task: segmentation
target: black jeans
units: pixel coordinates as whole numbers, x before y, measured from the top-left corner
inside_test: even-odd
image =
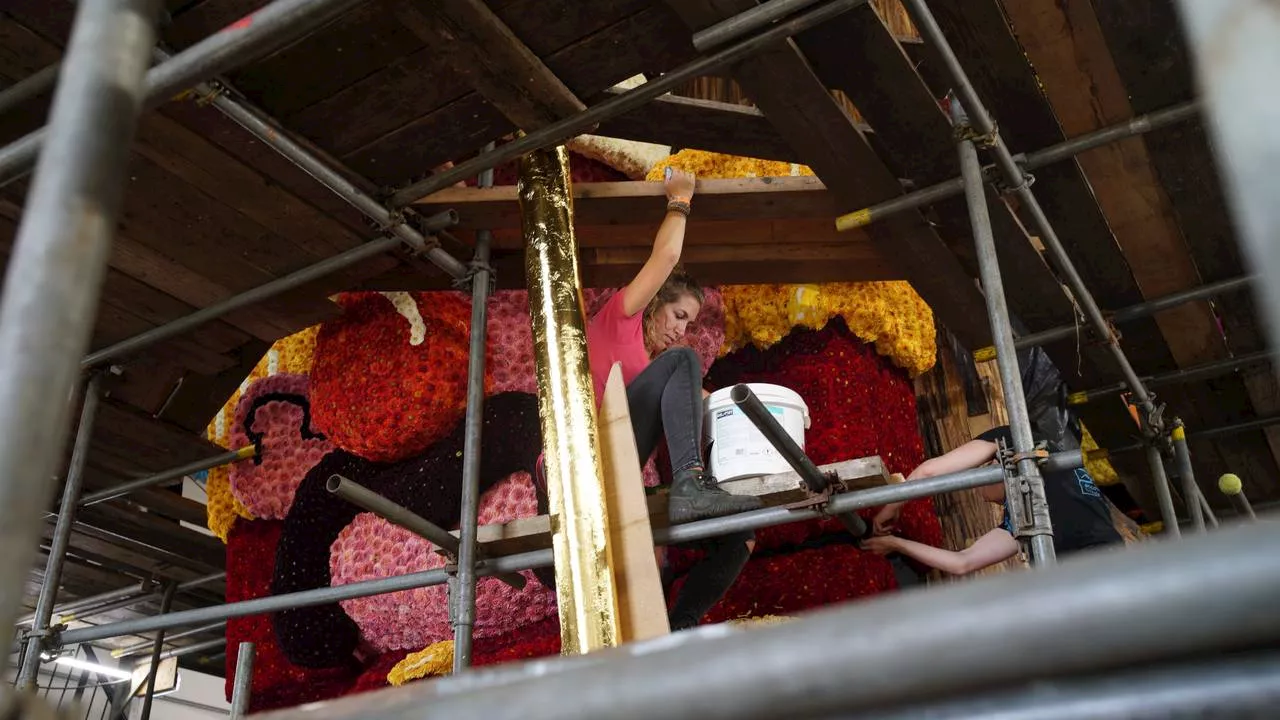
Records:
[[[655,451],[660,435],[665,434],[669,451],[673,476],[685,470],[703,466],[701,454],[702,428],[701,361],[691,348],[677,347],[665,351],[652,361],[626,388],[629,409],[639,457],[644,463]]]
[[[677,347],[665,351],[652,361],[627,387],[627,397],[639,457],[645,463],[652,455],[662,434],[666,436],[673,478],[688,469],[704,467],[701,453],[702,429],[701,360],[691,348]],[[679,630],[694,626],[730,588],[749,558],[750,552],[747,542],[755,538],[750,531],[725,535],[680,546],[704,550],[707,554],[688,571],[687,578],[669,613],[672,630]]]

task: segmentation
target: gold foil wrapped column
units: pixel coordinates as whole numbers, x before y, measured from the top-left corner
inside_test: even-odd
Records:
[[[562,147],[532,152],[521,159],[519,193],[526,250],[526,266],[544,448],[563,654],[578,654],[619,643],[619,613],[608,536],[608,525],[594,394],[587,353],[584,310],[578,264],[567,151]]]

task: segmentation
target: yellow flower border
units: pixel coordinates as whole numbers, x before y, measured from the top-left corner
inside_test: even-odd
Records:
[[[413,680],[448,675],[452,672],[454,652],[454,643],[451,639],[435,643],[420,651],[409,655],[403,660],[396,664],[388,674],[387,678],[391,685],[400,686]]]

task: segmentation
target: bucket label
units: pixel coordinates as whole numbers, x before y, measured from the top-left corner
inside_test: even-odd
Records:
[[[790,471],[790,466],[756,427],[754,423],[734,406],[716,408],[711,414],[710,433],[714,442],[711,460],[713,473],[722,481],[734,478],[765,475]],[[804,440],[804,425],[803,414],[785,406],[762,403],[778,424],[803,448]]]

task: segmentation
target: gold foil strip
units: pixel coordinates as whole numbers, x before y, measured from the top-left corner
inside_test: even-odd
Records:
[[[608,535],[609,521],[606,508],[595,399],[587,352],[585,315],[579,274],[567,151],[562,147],[532,152],[520,160],[519,194],[526,249],[526,266],[544,448],[563,654],[578,654],[619,644],[619,612]]]

